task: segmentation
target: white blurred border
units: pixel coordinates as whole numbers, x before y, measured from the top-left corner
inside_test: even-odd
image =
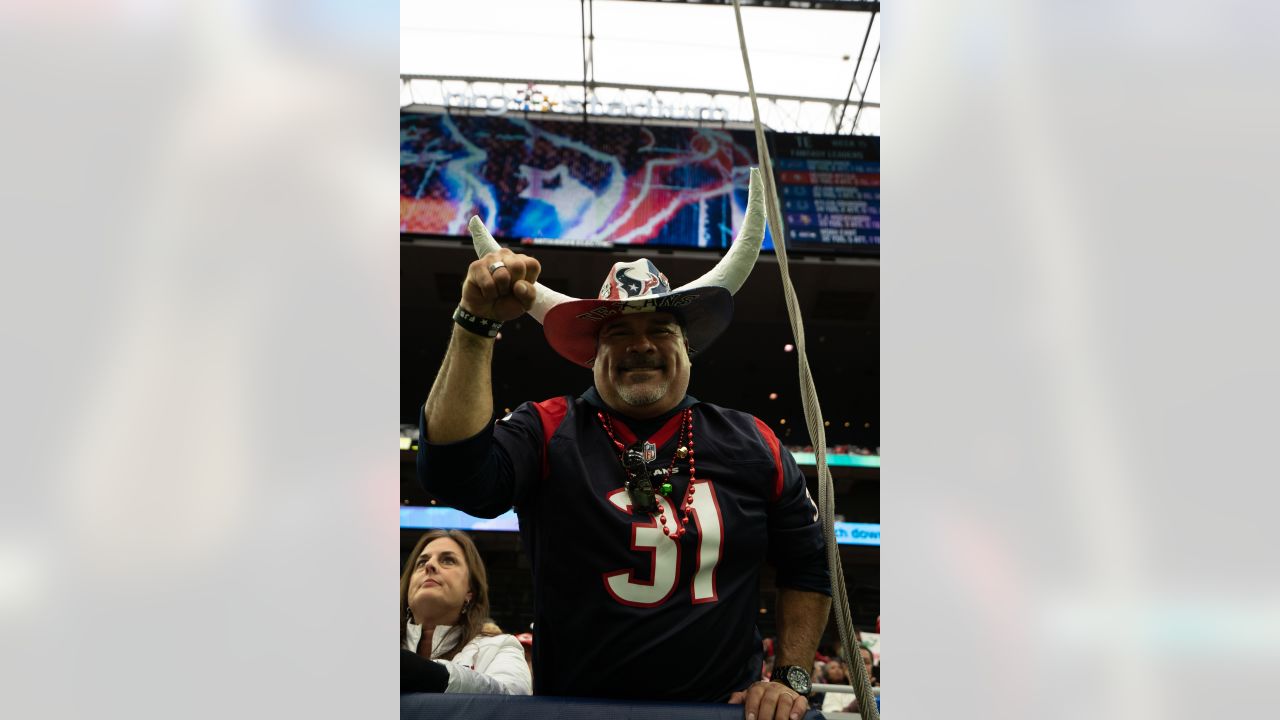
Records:
[[[0,10],[6,70],[1,198],[0,305],[6,336],[0,454],[5,460],[5,499],[0,502],[0,659],[6,717],[389,717],[396,712],[396,668],[388,651],[396,564],[399,465],[386,431],[398,411],[397,5],[384,3],[206,2],[177,3],[23,4]]]
[[[1270,187],[1278,153],[1271,119],[1277,110],[1275,12],[1226,4],[1155,3],[906,2],[885,4],[883,147],[883,514],[895,532],[883,548],[882,593],[889,658],[885,680],[890,717],[1133,718],[1272,717],[1271,686],[1280,658],[1276,562],[1270,535],[1276,493],[1271,487],[1277,359]]]

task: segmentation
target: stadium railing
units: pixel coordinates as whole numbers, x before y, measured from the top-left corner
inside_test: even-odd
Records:
[[[837,692],[853,694],[853,689],[851,686],[842,684],[832,684],[816,683],[811,686],[814,693],[828,693]],[[827,712],[822,715],[828,720],[861,720],[861,715],[856,713],[840,712]],[[877,704],[881,693],[881,689],[878,685],[872,688],[877,700]]]
[[[439,720],[443,718],[455,718],[505,720],[594,720],[614,718],[642,718],[655,720],[669,718],[686,718],[690,720],[743,720],[742,705],[677,703],[650,703],[578,698],[452,694],[401,694],[401,720]],[[819,720],[824,716],[811,708],[803,720]]]

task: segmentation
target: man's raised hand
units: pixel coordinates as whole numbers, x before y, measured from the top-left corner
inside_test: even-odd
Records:
[[[480,317],[504,322],[518,318],[531,307],[535,296],[534,284],[540,273],[540,263],[533,257],[516,253],[504,248],[496,252],[488,253],[470,265],[463,284],[461,302],[463,309]]]

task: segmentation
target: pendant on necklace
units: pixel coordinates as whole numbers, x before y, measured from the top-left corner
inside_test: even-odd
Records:
[[[634,510],[641,513],[654,514],[659,510],[652,486],[646,477],[635,483],[627,483],[626,488]]]
[[[647,441],[643,443],[642,450],[642,457],[645,463],[651,462],[657,458],[657,449],[654,443]]]

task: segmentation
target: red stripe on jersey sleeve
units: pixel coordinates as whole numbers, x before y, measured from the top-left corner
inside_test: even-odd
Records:
[[[776,501],[781,495],[783,484],[783,469],[780,452],[780,444],[775,434],[760,418],[753,418],[762,437],[772,452],[775,462],[776,476],[771,501]]]
[[[551,438],[567,413],[568,406],[567,397],[563,396],[533,404],[542,421],[543,435],[542,464],[542,477],[546,478],[549,473],[549,443]]]

